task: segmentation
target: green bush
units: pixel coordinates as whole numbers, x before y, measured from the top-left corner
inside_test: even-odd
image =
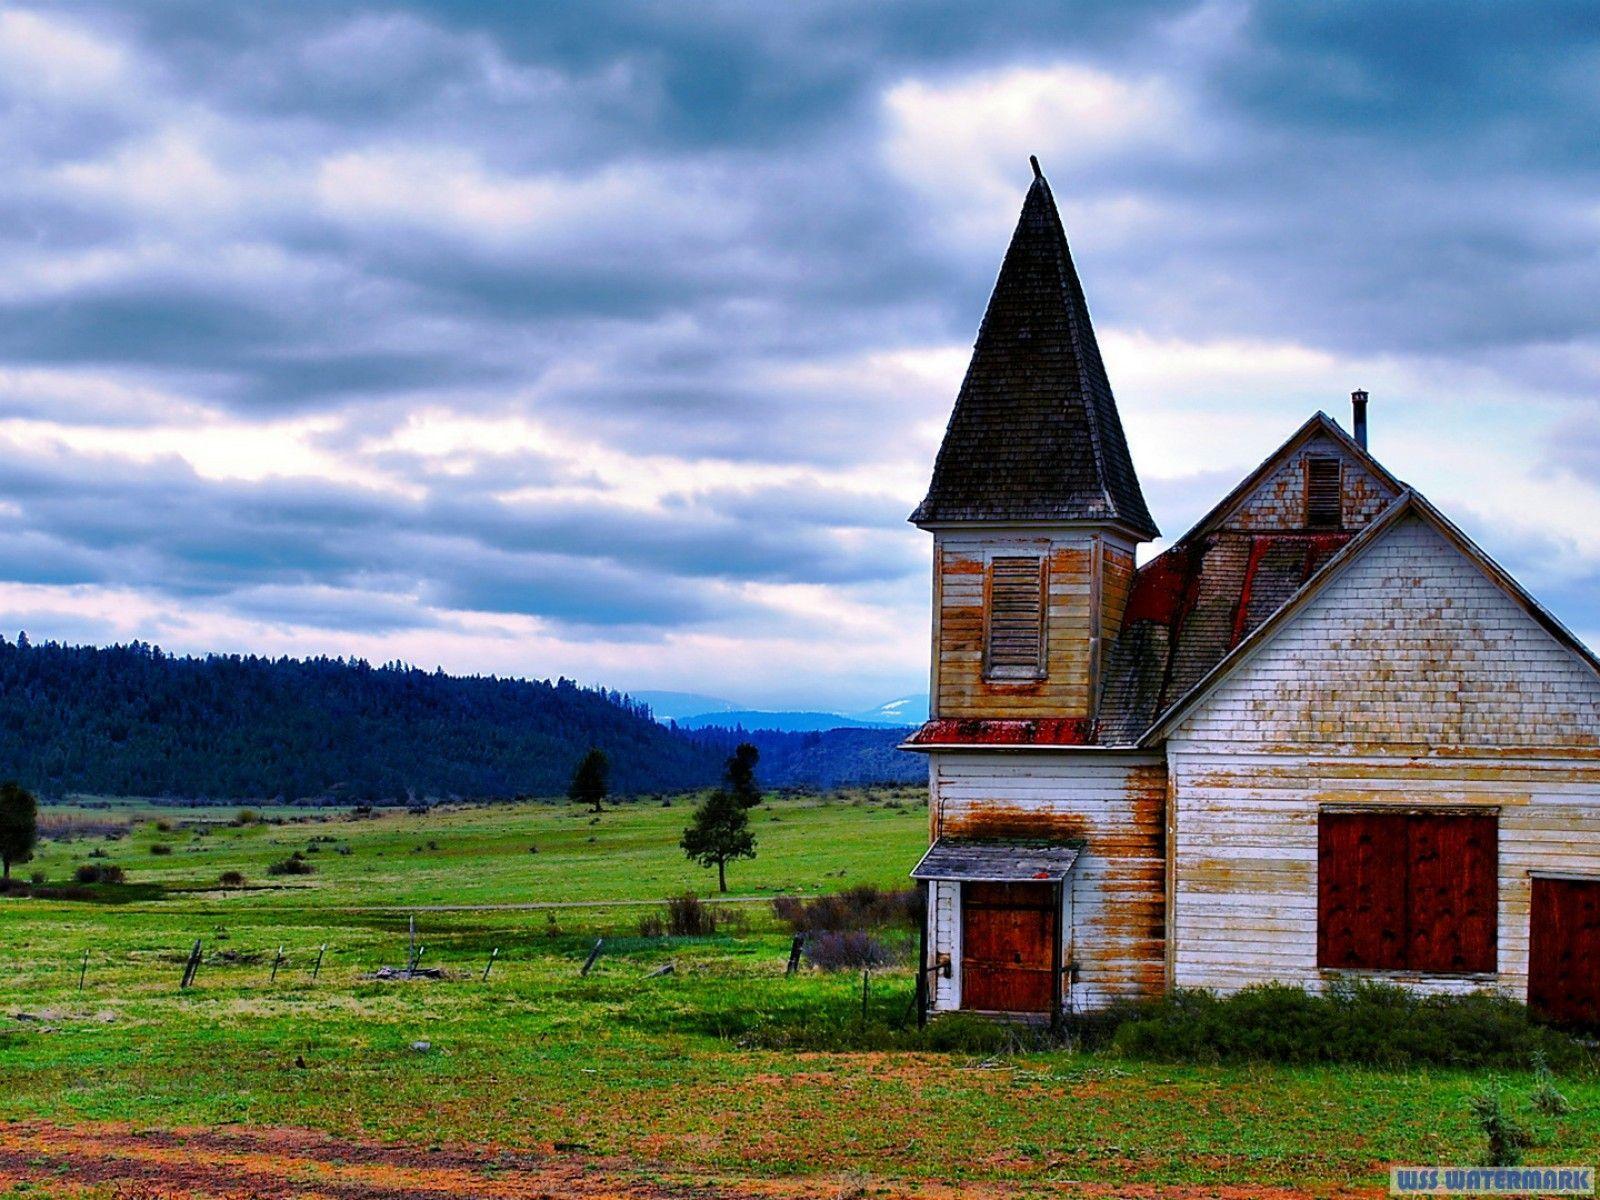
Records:
[[[88,863],[78,866],[74,873],[75,882],[82,884],[120,884],[125,882],[125,873],[122,867],[114,864],[101,864]]]
[[[1445,1064],[1462,1067],[1527,1067],[1539,1052],[1550,1065],[1574,1066],[1591,1061],[1590,1053],[1572,1037],[1536,1023],[1523,1004],[1484,992],[1455,996],[1427,996],[1385,983],[1336,984],[1319,996],[1296,987],[1272,984],[1249,988],[1223,998],[1206,991],[1181,991],[1120,1013],[1111,1042],[1112,1049],[1129,1057],[1159,1061],[1221,1062],[1259,1060],[1293,1063],[1344,1062],[1391,1066]]]
[[[267,874],[272,877],[295,875],[308,875],[314,872],[314,866],[305,860],[298,851],[289,857],[272,863],[267,868]]]

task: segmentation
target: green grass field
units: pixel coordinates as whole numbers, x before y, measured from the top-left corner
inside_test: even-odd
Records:
[[[871,1187],[942,1181],[1277,1184],[1321,1192],[1342,1184],[1376,1185],[1390,1163],[1478,1162],[1482,1148],[1464,1103],[1483,1078],[1451,1070],[1399,1073],[1339,1068],[1157,1066],[1065,1051],[986,1057],[964,1053],[810,1052],[765,1048],[861,1022],[860,974],[784,973],[789,937],[763,898],[871,883],[901,886],[926,837],[926,811],[918,792],[886,790],[770,800],[755,812],[760,857],[732,865],[723,929],[709,939],[641,939],[637,922],[671,892],[714,889],[714,876],[685,862],[676,845],[690,804],[632,803],[599,816],[553,803],[315,819],[284,809],[285,824],[229,825],[233,810],[111,808],[82,815],[131,822],[127,836],[47,842],[21,873],[64,883],[83,862],[120,864],[129,880],[88,900],[0,899],[0,1121],[29,1125],[121,1122],[137,1128],[293,1126],[418,1144],[618,1156],[665,1177],[855,1179]],[[1600,1083],[1567,1077],[1568,1115],[1537,1119],[1532,1162],[1587,1163],[1600,1158]],[[909,1011],[911,972],[878,971],[869,983],[869,1022],[894,1025]],[[429,964],[449,972],[442,981],[375,982],[373,969],[404,962],[411,913]],[[268,877],[267,865],[299,850],[316,869],[309,876]],[[194,988],[179,991],[184,956],[197,937],[206,951]],[[588,979],[578,969],[597,936],[608,945]],[[245,887],[217,887],[222,872],[241,871]],[[1526,1075],[1506,1076],[1513,1097],[1532,1088]],[[328,952],[315,983],[308,971],[321,946]],[[487,983],[480,976],[493,948],[501,952]],[[15,1195],[53,1194],[36,1180]],[[287,961],[269,978],[280,945]]]

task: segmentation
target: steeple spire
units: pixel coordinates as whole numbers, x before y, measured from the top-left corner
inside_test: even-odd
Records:
[[[1142,496],[1055,202],[1036,158],[1030,158],[1034,176],[984,317],[975,348],[937,459],[929,492],[910,520],[925,525],[957,521],[1092,521],[1121,524],[1145,540],[1159,534]]]

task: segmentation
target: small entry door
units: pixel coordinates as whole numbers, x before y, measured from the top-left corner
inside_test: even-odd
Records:
[[[1538,878],[1532,879],[1528,1005],[1556,1022],[1600,1027],[1600,881]]]
[[[1050,1012],[1055,994],[1055,941],[1057,937],[1057,889],[1053,883],[990,883],[966,882],[962,884],[962,1008],[996,1012]]]

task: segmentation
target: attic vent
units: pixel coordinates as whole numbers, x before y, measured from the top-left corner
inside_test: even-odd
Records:
[[[1036,555],[995,556],[990,561],[986,666],[989,677],[1000,679],[1038,679],[1044,676],[1045,573],[1043,557]]]
[[[1307,459],[1306,496],[1306,527],[1311,528],[1334,529],[1342,525],[1341,487],[1342,464],[1339,458],[1314,456]]]

